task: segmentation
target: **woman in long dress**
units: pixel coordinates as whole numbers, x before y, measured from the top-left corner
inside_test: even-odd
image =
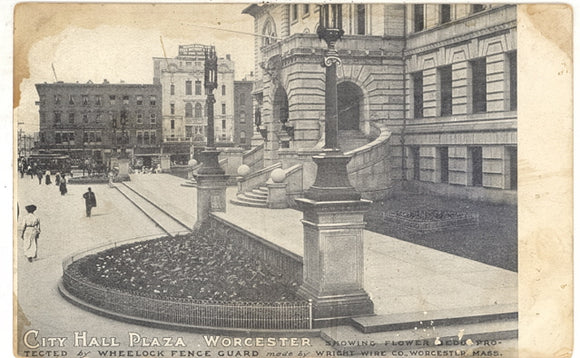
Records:
[[[24,217],[23,222],[23,227],[21,237],[23,241],[24,253],[30,263],[37,258],[37,242],[40,232],[40,221],[34,214],[36,207],[35,205],[29,205],[25,207],[28,214]]]

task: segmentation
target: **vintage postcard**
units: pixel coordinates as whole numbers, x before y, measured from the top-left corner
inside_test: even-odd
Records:
[[[572,352],[572,8],[565,5],[533,5],[502,3],[164,3],[35,3],[14,5],[13,129],[14,208],[13,223],[14,311],[13,354],[18,357],[318,357],[355,356],[420,357],[568,357]]]

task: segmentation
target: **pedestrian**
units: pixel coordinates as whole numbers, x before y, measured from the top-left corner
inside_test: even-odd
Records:
[[[29,176],[30,174],[31,179],[34,179],[34,173],[32,167],[29,165],[28,164],[27,173]]]
[[[67,189],[66,182],[65,174],[63,174],[61,179],[60,180],[59,188],[60,190],[61,195],[63,196],[67,193]]]
[[[25,207],[28,214],[24,217],[21,238],[23,240],[24,254],[30,263],[37,258],[37,242],[40,232],[40,221],[34,214],[37,208],[35,205],[29,205]]]
[[[42,180],[43,176],[42,171],[41,169],[38,169],[37,174],[38,179],[39,183],[40,186],[42,184]]]
[[[52,183],[51,180],[51,173],[48,169],[45,174],[45,183],[46,185],[50,185]]]
[[[85,199],[86,213],[86,217],[91,217],[91,212],[92,208],[97,206],[96,197],[94,193],[92,191],[90,187],[89,187],[87,192],[83,194],[83,198]]]
[[[55,184],[56,186],[60,186],[60,181],[61,177],[60,172],[57,172],[55,175]]]

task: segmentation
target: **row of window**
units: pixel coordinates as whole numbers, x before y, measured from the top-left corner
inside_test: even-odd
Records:
[[[414,4],[413,7],[413,11],[414,31],[417,32],[421,31],[425,29],[425,5],[421,4]],[[450,22],[452,19],[451,8],[451,4],[440,4],[439,7],[439,24],[444,24]],[[486,9],[486,5],[480,4],[472,4],[470,10],[471,13],[477,13]]]
[[[292,4],[294,5],[291,5],[291,19],[293,22],[298,20],[300,10],[299,9],[300,6],[302,9],[302,17],[306,17],[310,15],[310,4],[304,4],[300,5],[296,4]]]
[[[152,144],[157,144],[157,135],[155,130],[136,131],[136,143],[145,145]],[[55,144],[67,144],[74,145],[76,140],[75,137],[75,133],[70,131],[57,131],[55,134]],[[82,137],[83,143],[102,143],[102,131],[98,130],[94,131],[82,131]],[[118,132],[114,134],[117,143],[121,143],[123,133]],[[126,132],[126,136],[130,139],[130,135]]]
[[[487,111],[487,70],[486,57],[469,61],[468,66],[468,99],[471,113],[483,113]],[[451,64],[437,68],[437,82],[439,97],[437,102],[438,116],[448,116],[453,115],[453,73]],[[517,110],[517,62],[516,51],[506,53],[506,75],[504,79],[506,83],[506,89],[504,92],[504,98],[507,104],[504,109],[512,111]],[[411,73],[413,92],[413,114],[414,118],[420,118],[424,117],[424,95],[423,71]]]
[[[127,112],[123,111],[118,114],[116,113],[107,113],[109,123],[114,127],[121,124],[120,122],[124,121],[128,121],[130,116]],[[89,123],[101,123],[104,119],[104,114],[102,113],[88,114],[90,113],[82,113],[80,117],[81,117],[81,122],[86,124]],[[63,121],[63,114],[59,111],[55,111],[53,114],[53,119],[55,124],[61,124]],[[135,115],[135,119],[136,123],[140,124],[144,124],[146,114],[138,111]],[[77,117],[75,112],[70,112],[67,119],[69,124],[75,124],[76,119]],[[150,124],[155,124],[157,121],[157,113],[149,113],[148,120]],[[117,124],[117,118],[122,120]]]
[[[195,90],[195,95],[202,95],[202,84],[200,80],[196,80],[194,84],[191,80],[186,80],[185,83],[185,94],[188,95],[193,95],[193,90],[194,88]],[[171,95],[175,95],[175,84],[171,82],[169,89],[169,94]],[[222,84],[221,88],[221,92],[222,96],[226,96],[226,86]],[[195,86],[193,89],[193,84]]]
[[[470,181],[468,184],[472,186],[483,186],[483,158],[481,146],[468,147],[468,158],[469,164],[468,168]],[[507,189],[517,189],[517,147],[507,147],[507,152],[505,160],[510,164],[506,169],[506,173],[508,177]],[[449,183],[449,147],[437,147],[437,166],[439,169],[439,177],[435,179],[442,183]],[[421,180],[420,146],[410,146],[410,157],[412,161],[412,176],[413,180]]]
[[[103,95],[96,95],[92,96],[86,95],[80,95],[80,104],[87,106],[93,104],[99,106],[103,105]],[[110,105],[115,105],[119,99],[125,105],[129,105],[130,103],[131,96],[127,95],[118,96],[116,95],[109,95],[108,100]],[[68,95],[67,103],[70,105],[77,105],[78,96],[71,94]],[[145,101],[143,95],[136,95],[134,99],[136,105],[144,105]],[[63,103],[63,96],[57,93],[54,97],[54,104],[59,105]],[[149,98],[149,105],[154,106],[157,104],[157,96],[151,95]],[[41,96],[41,102],[44,102],[44,96]]]

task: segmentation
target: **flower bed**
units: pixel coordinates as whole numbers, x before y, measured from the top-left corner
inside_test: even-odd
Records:
[[[295,293],[297,282],[289,282],[280,275],[274,274],[268,266],[240,248],[224,240],[213,240],[210,233],[206,231],[177,237],[170,237],[117,247],[85,258],[78,261],[78,270],[92,283],[140,294],[223,301],[254,301],[269,302],[294,301],[298,299]]]
[[[403,210],[396,210],[398,211],[386,212],[383,213],[383,220],[388,220],[400,227],[406,229],[423,232],[439,231],[459,227],[477,225],[479,221],[479,215],[475,213],[458,212],[437,210],[415,210],[411,211]]]

